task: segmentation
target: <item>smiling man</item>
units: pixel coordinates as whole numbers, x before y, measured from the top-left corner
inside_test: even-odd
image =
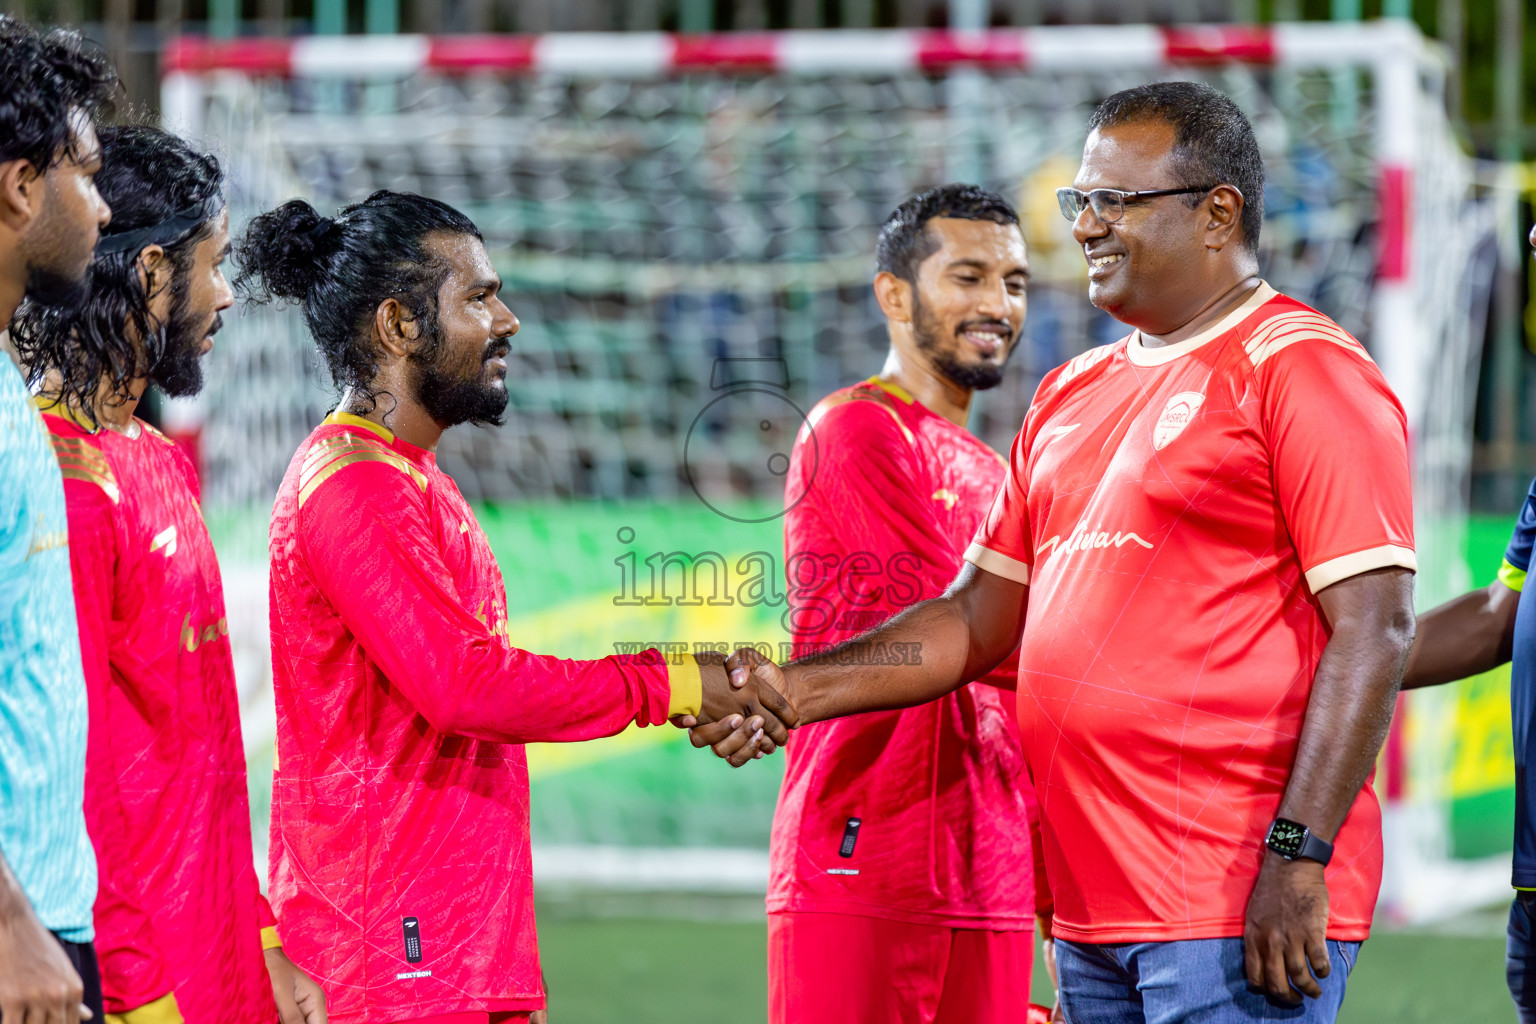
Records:
[[[1090,299],[1135,329],[1124,339],[1086,353],[1045,376],[1015,443],[1005,483],[946,595],[910,608],[861,640],[922,645],[921,665],[846,668],[837,650],[777,668],[744,651],[732,657],[733,680],[755,675],[789,697],[805,722],[928,701],[988,672],[1019,643],[1019,701],[1023,746],[1040,797],[1062,1007],[1073,1024],[1335,1020],[1359,943],[1367,936],[1381,875],[1380,811],[1368,780],[1390,719],[1412,633],[1412,514],[1404,412],[1361,345],[1322,314],[1274,291],[1256,276],[1264,171],[1251,125],[1231,101],[1206,85],[1162,82],[1114,94],[1095,111],[1076,183],[1060,195],[1090,269]],[[703,725],[694,741],[736,746],[725,725]]]
[[[13,324],[16,343],[32,374],[65,482],[74,590],[90,709],[85,804],[101,882],[94,915],[105,1005],[112,1024],[269,1024],[280,1011],[283,1024],[324,1024],[323,997],[288,960],[271,931],[272,913],[259,891],[252,858],[246,767],[220,571],[199,506],[196,472],[180,448],[134,415],[149,386],[171,396],[193,396],[203,387],[202,362],[233,298],[221,270],[230,242],[218,161],[157,128],[102,128],[103,167],[97,183],[117,214],[97,245],[90,288],[67,309],[26,305]]]
[[[327,988],[331,1018],[342,1024],[432,1020],[462,1024],[542,1019],[545,1002],[534,920],[525,742],[590,739],[702,711],[752,735],[785,738],[784,726],[763,705],[789,711],[776,694],[739,700],[719,662],[665,664],[654,649],[638,656],[574,662],[519,650],[509,633],[505,585],[484,530],[433,452],[444,431],[460,423],[499,424],[508,404],[506,357],[520,323],[499,296],[500,281],[476,225],[450,206],[418,195],[381,191],[327,219],[298,199],[254,219],[236,257],[255,290],[297,302],[342,394],[339,407],[299,447],[277,495],[271,526],[271,613],[278,738],[272,816],[271,892],[288,950]]]
[[[1024,1021],[1029,1003],[1035,905],[1028,798],[1017,734],[1006,705],[1016,681],[1010,669],[916,708],[863,715],[803,727],[786,750],[786,773],[774,822],[769,896],[770,1020],[776,1024],[1008,1023]],[[947,185],[911,197],[889,217],[879,236],[874,287],[891,345],[880,374],[828,396],[814,406],[793,450],[786,494],[785,555],[793,594],[787,622],[801,652],[848,639],[916,601],[939,596],[956,571],[1007,470],[1003,458],[964,428],[975,392],[998,385],[1025,318],[1028,262],[1016,214],[1001,197],[969,185]]]

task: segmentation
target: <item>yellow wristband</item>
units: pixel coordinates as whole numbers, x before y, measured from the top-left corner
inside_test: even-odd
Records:
[[[181,1014],[173,991],[149,1003],[120,1014],[106,1014],[107,1024],[184,1024],[184,1019]]]
[[[702,707],[702,694],[703,684],[701,668],[693,654],[684,653],[678,663],[668,663],[670,692],[668,718],[680,715],[697,715]]]
[[[260,933],[263,951],[282,947],[282,943],[275,926],[263,927]]]

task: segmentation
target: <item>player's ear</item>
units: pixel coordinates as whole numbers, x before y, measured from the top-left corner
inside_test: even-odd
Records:
[[[388,354],[402,359],[411,355],[415,350],[419,334],[419,327],[407,309],[394,296],[381,301],[375,312],[374,329],[380,343]]]
[[[1206,198],[1201,210],[1207,215],[1205,230],[1205,244],[1208,249],[1218,250],[1241,241],[1241,216],[1245,201],[1240,191],[1231,185],[1218,185]]]
[[[889,271],[880,271],[874,279],[874,291],[883,314],[890,320],[900,322],[909,323],[913,320],[912,305],[912,285]]]
[[[30,160],[17,159],[0,163],[0,223],[15,231],[22,231],[36,216],[45,185],[42,178]]]
[[[141,286],[153,306],[154,300],[168,291],[174,270],[163,248],[157,244],[151,244],[141,250],[134,261]],[[152,308],[152,312],[159,316],[159,311]]]

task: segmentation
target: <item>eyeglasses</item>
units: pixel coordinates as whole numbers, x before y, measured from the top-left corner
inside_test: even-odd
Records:
[[[1213,186],[1133,191],[1124,191],[1105,188],[1095,189],[1087,192],[1071,187],[1057,188],[1056,194],[1061,212],[1069,221],[1075,221],[1085,208],[1091,207],[1096,218],[1105,224],[1119,221],[1123,215],[1126,201],[1185,194],[1207,193],[1218,186]]]

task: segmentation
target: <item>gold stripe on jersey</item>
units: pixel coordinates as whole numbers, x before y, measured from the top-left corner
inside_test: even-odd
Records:
[[[909,405],[914,403],[914,397],[897,383],[884,381],[877,376],[871,376],[866,382]]]
[[[346,433],[323,439],[317,442],[306,456],[300,475],[299,503],[301,507],[317,489],[342,469],[365,462],[374,462],[389,465],[410,477],[424,493],[429,483],[426,475],[401,456],[382,447],[376,441],[368,440]]]
[[[92,420],[81,411],[73,408],[59,399],[36,395],[33,399],[34,404],[41,413],[63,419],[74,424],[88,433],[96,433],[99,428]]]
[[[888,414],[899,429],[909,445],[916,445],[915,437],[882,391],[878,393],[855,392],[837,396],[829,396],[817,404],[807,417],[806,426],[801,431],[796,443],[803,441],[827,413],[832,409],[844,404],[857,401],[872,402]]]
[[[310,491],[317,477],[323,474],[329,476],[328,469],[337,462],[347,458],[349,465],[361,461],[381,461],[409,473],[413,468],[400,456],[374,444],[353,442],[345,444],[330,444],[318,445],[308,455],[301,469],[300,480],[301,494]],[[425,478],[417,471],[415,475],[418,485],[425,489]]]
[[[110,465],[102,452],[84,439],[53,436],[52,441],[63,478],[91,483],[99,487],[113,503],[119,503],[121,495]]]
[[[1245,348],[1254,367],[1258,367],[1282,350],[1296,343],[1315,338],[1334,344],[1369,362],[1370,358],[1364,347],[1329,319],[1313,311],[1299,310],[1278,315],[1264,322],[1245,343]]]

